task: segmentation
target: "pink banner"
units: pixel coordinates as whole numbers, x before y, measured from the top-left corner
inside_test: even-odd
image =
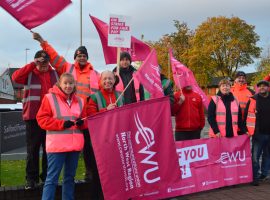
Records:
[[[136,73],[133,74],[146,89],[150,94],[151,98],[154,98],[163,97],[164,95],[161,83],[159,68],[158,64],[157,57],[155,49],[153,49],[141,66]]]
[[[252,181],[252,165],[250,145],[250,138],[245,135],[231,138],[216,138],[184,141],[180,142],[176,142],[176,150],[178,154],[179,169],[181,170],[181,178],[179,178],[178,183],[171,185],[157,194],[144,194],[136,199],[158,199],[172,197],[208,190],[236,184],[247,183]]]
[[[193,89],[193,91],[198,93],[201,97],[204,105],[207,110],[208,108],[209,100],[205,94],[199,86],[196,80],[192,71],[180,62],[173,57],[172,51],[171,48],[169,52],[170,55],[170,59],[174,81],[178,88],[183,88],[189,85],[191,85]]]
[[[11,0],[1,0],[0,5],[4,9],[10,14],[24,26],[28,29],[31,29],[36,27],[44,23],[53,17],[71,3],[71,1],[69,0],[32,0],[24,1],[26,0],[21,1]]]
[[[179,167],[177,163],[177,155],[175,151],[175,144],[173,140],[172,125],[171,123],[169,97],[154,99],[124,106],[106,112],[100,113],[88,119],[88,124],[99,173],[104,196],[106,200],[113,199],[129,199],[144,193],[149,193],[153,194],[153,192],[160,191],[176,182],[180,176]]]
[[[116,64],[117,62],[117,48],[115,47],[109,47],[108,44],[108,24],[102,21],[95,17],[90,15],[90,17],[94,24],[98,32],[102,45],[105,60],[106,64]],[[131,48],[121,48],[121,52],[125,51],[129,52],[132,57],[132,61],[144,61],[149,54],[151,50],[149,46],[145,43],[139,40],[132,36],[131,37]]]

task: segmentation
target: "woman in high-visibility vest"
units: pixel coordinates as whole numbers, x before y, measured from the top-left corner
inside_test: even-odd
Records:
[[[87,127],[82,118],[86,116],[86,112],[84,108],[84,103],[83,99],[75,94],[76,89],[73,75],[69,73],[63,73],[58,82],[43,99],[41,106],[37,114],[37,120],[39,124],[43,129],[47,130],[46,135],[46,148],[48,163],[48,168],[46,180],[43,189],[42,200],[54,200],[55,192],[57,186],[60,173],[65,164],[62,190],[62,199],[74,199],[74,179],[78,162],[80,151],[82,150],[84,143],[84,137],[81,130]]]
[[[211,97],[211,100],[209,104],[208,111],[208,121],[210,125],[209,134],[210,137],[233,137],[239,134],[243,134],[247,132],[247,130],[244,125],[242,119],[242,115],[240,106],[238,101],[233,95],[230,90],[232,85],[228,79],[222,79],[219,83],[219,90],[217,95]]]

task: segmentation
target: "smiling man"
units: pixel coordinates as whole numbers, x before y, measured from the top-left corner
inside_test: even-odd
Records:
[[[76,82],[77,91],[77,95],[81,97],[85,100],[89,96],[94,93],[99,89],[98,86],[99,74],[94,69],[92,65],[88,60],[88,54],[87,50],[85,46],[81,46],[77,48],[74,54],[74,58],[75,62],[73,64],[66,61],[64,57],[59,55],[51,45],[41,37],[41,35],[37,33],[33,33],[33,39],[37,40],[40,44],[43,50],[47,52],[49,56],[50,60],[50,62],[54,68],[55,68],[59,75],[59,76],[65,72],[69,72],[69,73],[73,74],[74,77]]]
[[[251,185],[258,186],[260,180],[264,180],[267,178],[270,167],[270,125],[269,121],[270,109],[269,81],[262,80],[257,83],[259,93],[251,97],[247,104],[245,111],[245,116],[247,116],[246,125],[248,129],[249,134],[252,135],[252,155],[253,177],[253,181]],[[260,165],[260,158],[262,155],[262,160]],[[261,171],[261,174],[258,172]]]
[[[19,84],[24,84],[23,111],[23,119],[26,124],[26,138],[27,150],[26,173],[26,182],[25,189],[30,189],[36,187],[39,182],[39,177],[44,182],[46,177],[47,171],[47,159],[46,155],[45,148],[46,131],[42,129],[38,124],[36,119],[36,115],[41,104],[43,97],[47,94],[49,89],[57,82],[58,76],[56,72],[52,68],[49,64],[49,55],[45,51],[41,50],[35,54],[34,61],[28,64],[14,72],[12,76],[13,81]],[[41,145],[43,150],[42,163],[42,172],[39,176],[39,153]]]
[[[242,116],[243,118],[244,111],[248,101],[250,97],[254,95],[255,94],[254,91],[248,88],[246,78],[246,73],[242,71],[237,71],[235,79],[234,84],[231,89],[232,94],[238,99],[240,105]]]

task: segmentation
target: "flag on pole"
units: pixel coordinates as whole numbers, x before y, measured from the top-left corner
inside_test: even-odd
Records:
[[[94,24],[96,28],[100,38],[102,44],[104,56],[106,64],[116,64],[117,62],[117,47],[109,47],[108,44],[108,24],[95,17],[90,15],[90,17]],[[131,48],[121,48],[121,51],[125,51],[129,52],[132,58],[132,61],[144,61],[150,52],[151,50],[150,46],[149,46],[145,43],[139,40],[132,36],[131,37]]]
[[[171,48],[169,51],[171,65],[172,69],[173,77],[174,81],[178,88],[183,88],[189,85],[191,85],[193,90],[194,91],[198,93],[201,97],[204,105],[207,110],[208,108],[209,100],[205,94],[199,86],[196,80],[192,71],[183,64],[174,58],[173,55]]]
[[[0,2],[0,6],[5,10],[11,15],[25,27],[28,29],[31,29],[36,27],[44,23],[53,17],[61,11],[68,5],[71,3],[71,0],[33,0],[23,1],[5,0],[1,0]]]
[[[154,48],[145,60],[142,65],[138,70],[137,72],[133,73],[133,74],[146,89],[150,94],[151,98],[156,98],[164,96],[164,95],[161,83],[160,74],[157,58],[156,51]]]

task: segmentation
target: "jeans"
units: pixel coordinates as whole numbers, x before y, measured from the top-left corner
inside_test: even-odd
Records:
[[[254,180],[258,180],[259,178],[259,170],[261,170],[261,174],[265,176],[269,175],[268,174],[268,171],[270,167],[270,154],[269,150],[270,140],[270,135],[262,134],[257,134],[257,133],[253,136],[252,141],[252,160],[253,174],[253,178]],[[260,165],[260,158],[262,155],[262,162]]]
[[[27,120],[25,121],[26,127],[26,139],[27,149],[26,170],[26,181],[29,182],[33,182],[37,183],[39,182],[39,178],[41,178],[42,182],[44,182],[46,178],[47,172],[47,158],[45,149],[46,131],[40,128],[40,127],[37,122],[37,120]],[[40,148],[42,145],[42,172],[39,176],[39,158]]]
[[[62,199],[65,200],[73,200],[74,198],[74,185],[75,187],[74,179],[76,172],[80,152],[64,152],[62,153],[47,153],[48,163],[48,170],[46,180],[43,189],[42,200],[54,200],[56,188],[57,186],[60,173],[64,165],[63,181],[62,186]]]

